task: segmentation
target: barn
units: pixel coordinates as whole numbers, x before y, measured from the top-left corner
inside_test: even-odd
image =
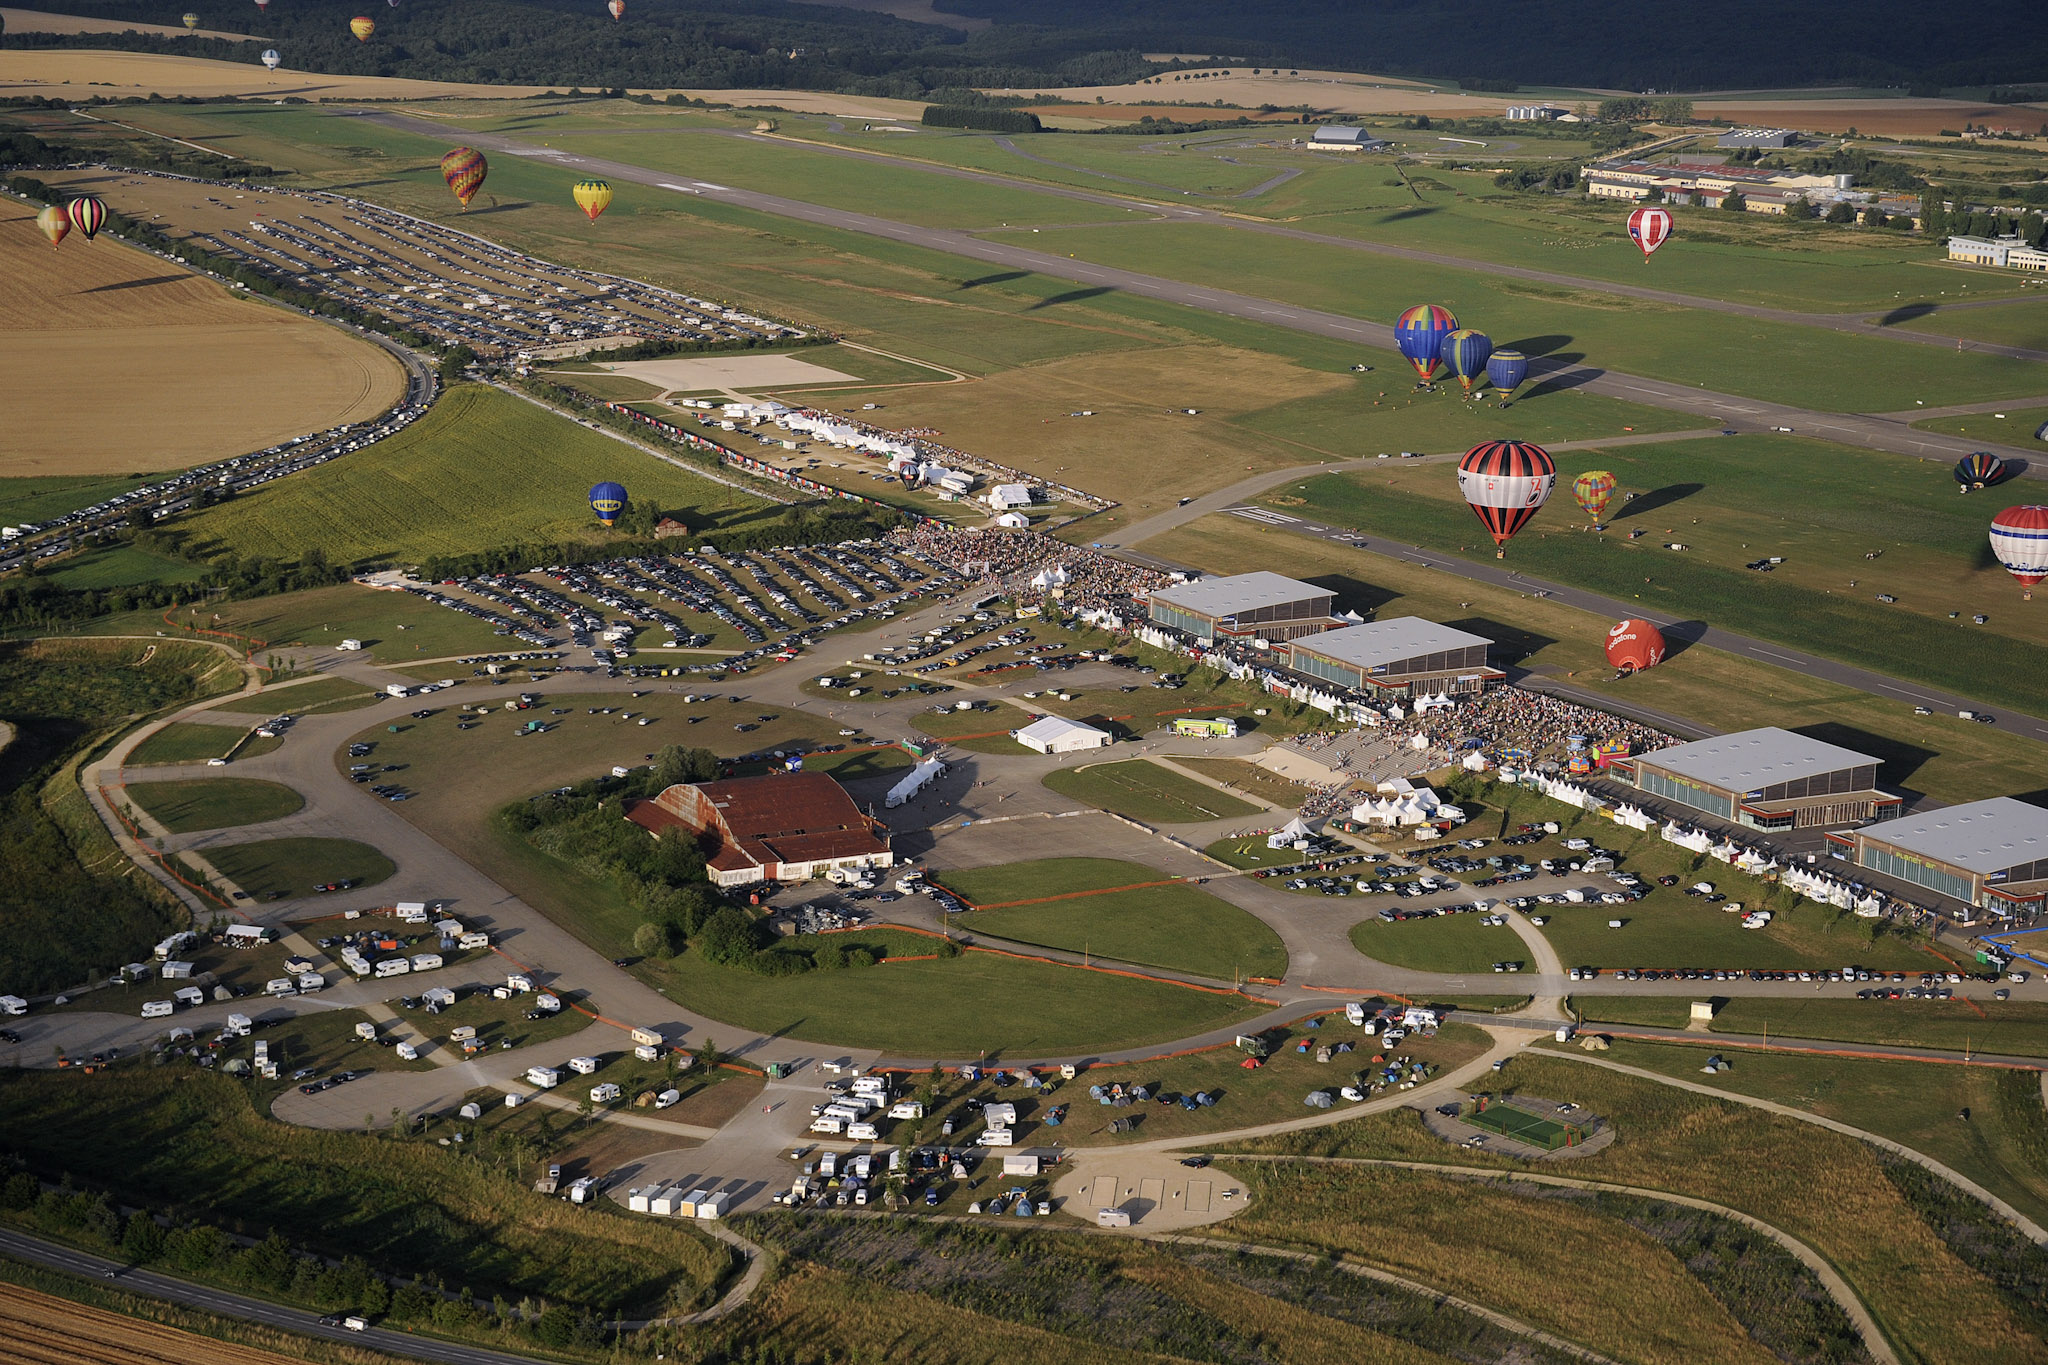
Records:
[[[801,881],[840,867],[889,867],[894,863],[887,830],[863,814],[836,780],[822,773],[800,773],[670,786],[654,799],[630,803],[624,815],[659,838],[679,834],[700,839],[709,845],[708,870],[711,881],[721,887],[738,887],[768,880]]]

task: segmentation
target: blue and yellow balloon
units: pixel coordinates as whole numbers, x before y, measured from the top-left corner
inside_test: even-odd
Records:
[[[595,485],[589,490],[588,499],[602,526],[611,527],[618,515],[627,506],[628,494],[624,486],[616,482],[606,481]]]

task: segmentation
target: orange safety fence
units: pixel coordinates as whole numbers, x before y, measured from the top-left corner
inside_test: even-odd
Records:
[[[267,648],[269,642],[232,631],[221,631],[173,620],[173,614],[176,610],[175,605],[164,613],[162,618],[165,624],[177,630],[239,643],[244,650],[246,658],[257,650]]]
[[[219,903],[221,908],[233,911],[237,907],[205,883],[195,883],[186,877],[163,855],[150,848],[143,842],[148,836],[128,818],[107,788],[102,785],[100,789],[101,799],[134,841],[141,853],[155,863],[170,877],[196,894]],[[125,793],[125,784],[120,785]]]
[[[1328,993],[1358,996],[1374,996],[1387,998],[1411,1005],[1416,1003],[1414,999],[1391,991],[1375,988],[1335,987],[1310,984],[1304,984],[1299,989]]]

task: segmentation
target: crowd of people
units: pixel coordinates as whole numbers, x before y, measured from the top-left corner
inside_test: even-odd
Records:
[[[1069,610],[1106,608],[1127,616],[1133,599],[1166,584],[1165,574],[1035,532],[956,527],[933,522],[923,522],[895,533],[911,553],[960,573],[978,590],[1026,598],[1044,595],[1032,582],[1042,574],[1062,574],[1061,602]]]
[[[1476,700],[1464,700],[1449,708],[1433,710],[1396,723],[1403,734],[1424,734],[1433,749],[1451,755],[1476,747],[1496,762],[1514,753],[1525,753],[1532,759],[1563,759],[1569,736],[1584,735],[1589,747],[1602,741],[1626,740],[1631,754],[1666,748],[1681,741],[1646,724],[1549,694],[1511,686],[1496,687]]]

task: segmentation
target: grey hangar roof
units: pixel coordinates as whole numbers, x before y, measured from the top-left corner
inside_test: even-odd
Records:
[[[1331,598],[1335,595],[1329,590],[1264,570],[1221,578],[1208,578],[1153,591],[1150,598],[1195,614],[1219,619],[1246,612],[1316,598]]]
[[[1768,727],[1719,736],[1641,755],[1640,760],[1660,769],[1716,787],[1740,792],[1844,769],[1878,764],[1880,759],[1775,727]]]
[[[1424,655],[1475,646],[1490,646],[1492,640],[1417,617],[1403,617],[1340,628],[1294,641],[1293,648],[1353,666],[1367,668],[1404,661]]]
[[[1996,797],[1896,819],[1862,828],[1861,835],[1938,862],[1984,874],[2048,858],[2048,811],[2010,797]]]

